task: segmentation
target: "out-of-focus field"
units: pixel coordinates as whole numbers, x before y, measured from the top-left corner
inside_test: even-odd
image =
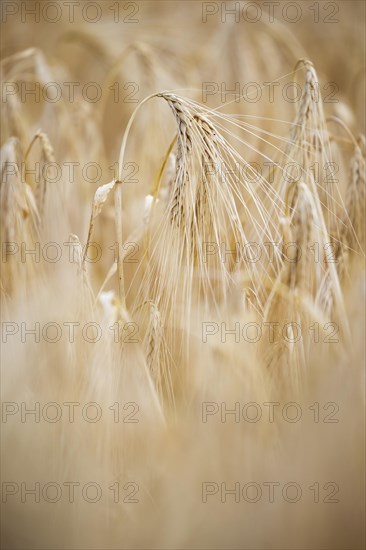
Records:
[[[161,549],[362,549],[365,544],[365,268],[365,3],[360,1],[243,2],[155,1],[41,2],[4,0],[1,4],[1,295],[2,317],[1,372],[2,421],[1,430],[2,547],[12,549],[150,548]]]

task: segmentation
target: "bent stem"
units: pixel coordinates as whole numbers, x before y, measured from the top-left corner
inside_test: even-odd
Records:
[[[143,104],[156,95],[157,94],[152,94],[144,99],[136,108],[132,114],[129,120],[125,131],[123,137],[120,149],[119,160],[118,179],[116,180],[115,191],[115,220],[116,236],[118,248],[117,261],[118,286],[120,305],[123,310],[126,311],[126,301],[124,280],[123,267],[123,236],[122,203],[123,164],[126,145],[128,136],[133,122],[138,111]]]

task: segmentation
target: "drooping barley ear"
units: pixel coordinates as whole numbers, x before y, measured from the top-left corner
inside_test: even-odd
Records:
[[[184,199],[185,187],[189,184],[190,174],[190,167],[192,147],[192,118],[188,110],[174,94],[162,93],[157,97],[163,97],[171,108],[177,123],[177,145],[176,168],[175,186],[172,192],[171,211],[171,221],[178,226],[184,222],[186,215],[185,210]]]
[[[216,131],[208,119],[199,113],[190,111],[180,98],[171,93],[165,92],[157,95],[166,100],[174,115],[177,123],[177,152],[175,160],[176,171],[171,193],[170,212],[172,225],[182,229],[186,221],[190,224],[189,230],[190,236],[191,253],[195,256],[200,252],[197,248],[197,234],[204,240],[210,221],[208,198],[208,186],[210,182],[210,175],[207,161],[216,162],[219,166],[219,160],[215,146],[217,146]],[[202,151],[199,162],[194,163],[193,154],[193,145],[194,141]],[[192,183],[190,174],[198,170],[201,175],[196,184]]]
[[[55,159],[54,150],[48,137],[46,133],[38,130],[32,140],[26,152],[24,161],[25,165],[25,174],[26,172],[26,166],[31,150],[33,146],[37,140],[41,142],[42,158],[42,163],[55,163]],[[48,170],[41,170],[42,177],[36,182],[35,193],[38,209],[40,214],[41,220],[43,219],[44,207],[47,188],[47,180],[45,176]]]
[[[40,140],[42,148],[42,153],[44,157],[47,162],[55,162],[54,150],[47,134],[40,129],[36,133],[25,155],[25,160],[27,160],[31,149],[37,139]]]
[[[180,98],[169,92],[164,92],[156,95],[165,99],[172,110],[177,123],[177,144],[176,167],[176,175],[174,185],[172,192],[171,211],[171,220],[178,225],[186,219],[185,205],[184,196],[186,192],[186,188],[190,180],[190,172],[193,167],[192,164],[193,142],[198,140],[203,151],[201,158],[201,163],[200,170],[207,170],[206,160],[214,156],[214,149],[213,145],[216,140],[216,132],[210,121],[205,117],[198,113],[192,113]],[[203,199],[207,190],[203,184],[197,191],[198,198],[198,202]],[[204,182],[203,178],[199,181]]]
[[[211,181],[212,175],[209,170],[208,159],[219,165],[219,160],[216,152],[213,146],[217,145],[216,132],[210,121],[206,118],[197,114],[193,117],[200,132],[202,143],[202,149],[201,159],[199,167],[200,173],[203,176],[199,178],[196,193],[196,198],[194,216],[191,225],[191,229],[192,241],[195,242],[194,236],[195,232],[202,236],[202,240],[205,240],[205,236],[212,234],[212,222],[210,214],[209,197],[208,189],[213,186]],[[194,253],[199,254],[200,250],[194,250]]]

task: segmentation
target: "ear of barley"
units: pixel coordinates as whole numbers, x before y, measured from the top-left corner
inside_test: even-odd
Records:
[[[361,148],[365,139],[362,135],[355,147],[353,157],[351,161],[351,172],[346,201],[349,220],[347,224],[347,234],[346,238],[348,245],[353,251],[365,253],[365,236],[366,194],[365,158]]]
[[[203,113],[199,107],[169,92],[163,92],[157,96],[166,100],[174,115],[177,125],[176,173],[167,205],[167,212],[160,221],[156,232],[152,227],[150,240],[153,248],[146,254],[149,259],[145,272],[150,274],[144,277],[141,286],[143,292],[149,289],[147,298],[155,301],[164,319],[166,314],[170,315],[170,303],[185,305],[176,322],[178,327],[188,314],[194,299],[207,301],[212,295],[214,302],[218,299],[226,299],[231,276],[228,267],[228,262],[222,262],[217,253],[210,266],[204,258],[206,242],[218,248],[223,242],[227,248],[231,242],[247,243],[235,200],[243,201],[240,190],[240,183],[227,176],[223,169],[224,164],[234,159],[234,153],[209,119],[209,112]]]
[[[55,158],[54,151],[48,136],[45,132],[38,130],[27,149],[24,160],[25,166],[25,171],[27,170],[26,166],[31,150],[38,139],[41,145],[41,151],[42,165],[40,169],[41,177],[35,184],[35,195],[41,219],[43,219],[44,208],[47,188],[47,180],[45,175],[48,171],[43,169],[45,164],[50,163],[55,163]]]
[[[339,233],[338,219],[345,211],[345,207],[340,189],[330,167],[339,165],[338,159],[333,157],[328,130],[325,117],[319,81],[313,64],[307,60],[299,60],[297,67],[303,64],[305,71],[305,78],[303,82],[303,88],[297,112],[289,138],[288,144],[284,153],[283,164],[289,166],[279,185],[279,193],[283,194],[287,186],[288,178],[292,176],[295,180],[300,177],[309,187],[317,204],[318,216],[322,212],[325,224],[325,228],[328,233]]]
[[[19,168],[21,161],[20,143],[14,137],[5,143],[1,149],[0,154],[2,167],[1,174],[0,200],[1,220],[1,244],[6,247],[13,243],[19,248],[23,246],[31,248],[39,237],[39,225],[40,219],[34,195],[30,186],[23,180]],[[28,262],[25,266],[15,258],[11,256],[3,267],[2,274],[5,286],[5,279],[9,289],[16,288],[16,283],[21,280],[20,273],[23,267],[30,279],[34,274],[34,264]]]

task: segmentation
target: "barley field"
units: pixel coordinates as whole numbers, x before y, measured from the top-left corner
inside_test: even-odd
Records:
[[[226,549],[349,550],[365,548],[365,2],[355,0],[278,2],[246,1],[64,1],[2,0],[1,5],[1,401],[1,547],[5,549]]]

